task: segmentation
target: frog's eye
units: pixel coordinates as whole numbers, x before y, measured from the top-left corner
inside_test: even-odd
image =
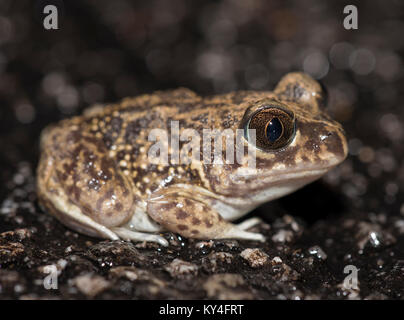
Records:
[[[295,134],[295,118],[293,112],[277,106],[264,106],[251,115],[249,120],[246,124],[245,129],[245,136],[248,141],[251,142],[252,138],[251,130],[255,130],[255,143],[258,148],[265,150],[274,150],[282,148],[289,144],[292,140]]]

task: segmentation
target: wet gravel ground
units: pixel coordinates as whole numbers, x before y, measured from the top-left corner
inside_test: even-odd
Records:
[[[398,1],[378,1],[359,4],[359,30],[347,30],[342,27],[343,6],[340,2],[298,1],[195,1],[175,1],[175,5],[162,1],[134,4],[129,1],[86,1],[65,2],[59,31],[45,31],[37,18],[41,1],[1,1],[0,9],[0,299],[64,299],[68,298],[127,299],[205,299],[402,299],[404,292],[404,123],[403,60],[404,38],[403,5]],[[104,241],[80,235],[66,228],[38,207],[35,192],[35,170],[39,154],[38,141],[40,131],[47,124],[81,112],[88,105],[160,89],[186,86],[202,94],[243,89],[270,90],[283,74],[292,70],[304,70],[323,82],[329,90],[329,111],[346,129],[350,149],[348,159],[322,179],[291,195],[260,207],[251,214],[260,216],[265,222],[255,228],[269,239],[264,244],[244,241],[204,241],[184,239],[170,233],[164,235],[171,245],[165,249],[155,244]],[[57,276],[58,289],[45,289],[44,280],[52,269]],[[357,287],[346,288],[343,281],[355,267],[358,272]]]

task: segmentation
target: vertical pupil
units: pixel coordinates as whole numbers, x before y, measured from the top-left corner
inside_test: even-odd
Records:
[[[267,137],[270,142],[275,142],[282,134],[283,128],[281,123],[278,118],[274,117],[268,124],[267,126],[266,133]]]

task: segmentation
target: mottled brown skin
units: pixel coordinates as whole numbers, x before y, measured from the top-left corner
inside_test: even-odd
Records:
[[[262,203],[290,192],[316,179],[343,160],[347,153],[347,145],[342,127],[324,112],[325,97],[321,87],[313,78],[301,73],[290,73],[282,79],[273,92],[239,91],[204,98],[185,88],[124,99],[121,103],[89,109],[84,115],[65,120],[44,130],[41,139],[41,157],[37,174],[39,199],[44,208],[64,223],[80,232],[95,236],[114,239],[114,233],[118,238],[139,239],[121,234],[121,227],[149,232],[168,230],[193,238],[235,238],[263,240],[261,235],[239,229],[230,222]],[[189,164],[153,164],[148,158],[148,150],[154,142],[147,140],[150,132],[154,128],[170,129],[170,121],[179,120],[180,132],[187,128],[193,128],[202,136],[202,129],[236,130],[243,125],[243,119],[263,101],[269,101],[283,106],[294,113],[296,120],[296,135],[292,143],[278,150],[256,150],[256,172],[248,176],[233,175],[247,165],[235,163],[219,165],[205,164],[201,161],[194,160]],[[144,212],[157,229],[137,228],[132,220],[135,211]],[[279,187],[273,195],[265,192]],[[218,211],[223,207],[227,214]],[[156,237],[144,240],[156,241]]]

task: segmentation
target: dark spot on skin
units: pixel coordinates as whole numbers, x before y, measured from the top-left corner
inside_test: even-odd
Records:
[[[130,191],[126,188],[123,177],[119,174],[116,175],[116,180],[118,184],[121,188],[124,196],[127,196],[129,192]]]
[[[115,209],[118,211],[122,211],[123,207],[123,205],[119,202],[118,201],[115,205]]]
[[[191,118],[193,121],[203,123],[207,123],[209,117],[209,113],[205,112],[206,113],[202,113],[195,116]]]
[[[282,95],[282,98],[286,98],[286,100],[289,100],[296,101],[304,94],[305,90],[303,87],[301,87],[298,83],[294,83],[292,84],[288,84],[285,89],[285,90]]]
[[[182,230],[186,230],[189,228],[185,225],[178,225],[178,229],[184,231]]]
[[[308,162],[309,160],[309,158],[307,156],[303,155],[302,154],[301,158],[304,162]]]
[[[140,168],[136,168],[137,174],[135,178],[133,178],[133,182],[137,189],[143,193],[144,193],[147,188],[147,184],[145,182],[144,184],[143,178],[146,176],[148,176],[148,172]],[[138,184],[139,182],[139,186]]]
[[[177,219],[181,220],[186,219],[189,215],[188,213],[183,210],[178,210],[176,214]]]
[[[146,117],[139,118],[129,123],[128,124],[125,130],[124,139],[126,144],[132,145],[136,145],[136,140],[142,130],[143,130],[149,126],[150,121],[149,117],[145,116]]]
[[[58,170],[56,170],[56,174],[59,180],[62,181],[66,181],[68,177],[68,173],[66,172],[62,172]]]
[[[72,173],[74,171],[78,164],[78,163],[74,160],[79,158],[81,151],[85,150],[85,147],[80,142],[73,150],[69,150],[66,154],[62,155],[69,161],[68,163],[64,163],[63,166],[64,170],[68,173]],[[72,140],[71,144],[75,144],[77,142],[73,141]],[[56,148],[59,148],[55,146],[53,146]]]
[[[72,168],[72,166],[66,163],[64,163],[63,166],[64,171],[68,174],[71,172]]]
[[[111,129],[114,132],[119,133],[121,130],[122,125],[123,121],[120,117],[113,117],[110,123]]]
[[[84,145],[80,143],[80,145],[79,143],[75,149],[74,148],[71,154],[71,159],[75,159],[78,158],[81,152],[86,149]],[[74,161],[72,161],[72,166],[75,166],[76,164],[76,162]]]
[[[151,187],[149,187],[151,192],[155,191],[159,186],[160,185],[156,182],[154,182],[149,186]]]
[[[319,144],[313,139],[308,139],[304,145],[304,147],[307,151],[311,153],[313,152],[318,153],[320,151]]]
[[[105,195],[99,198],[96,203],[96,207],[97,211],[101,211],[102,206],[103,202],[111,198],[114,193],[114,191],[111,187],[105,194]]]
[[[111,170],[113,173],[114,167],[113,162],[108,158],[107,157],[103,157],[101,160],[101,167],[102,173],[99,173],[99,178],[100,178],[105,181],[111,179]]]
[[[175,206],[176,208],[176,203],[173,202],[169,202],[169,203],[162,205],[164,206],[164,210],[165,208],[168,212],[171,208],[172,210]]]
[[[104,131],[103,139],[106,147],[109,148],[114,144],[117,138],[117,137],[121,131],[123,120],[119,117],[114,117],[110,122],[106,124]],[[100,122],[104,120],[100,119]]]
[[[122,150],[118,152],[116,156],[116,160],[119,161],[123,159],[124,159],[126,152],[123,150]]]
[[[227,117],[223,119],[222,123],[223,127],[223,129],[227,129],[232,127],[234,125],[235,121],[235,119],[230,115],[227,116]]]
[[[74,143],[81,140],[82,136],[81,131],[79,130],[73,130],[75,131],[70,131],[66,137],[67,142]]]
[[[224,130],[225,129],[232,127],[235,123],[236,119],[235,120],[234,114],[231,109],[225,108],[220,113],[220,118],[222,122],[222,126]]]
[[[205,219],[204,221],[207,228],[210,228],[214,225],[207,219]]]
[[[67,191],[68,195],[74,198],[77,203],[80,199],[80,189],[74,185],[72,185],[67,187]]]
[[[113,146],[115,139],[111,136],[104,136],[103,139],[106,147],[109,149],[112,147],[110,146]]]
[[[333,134],[328,136],[328,137],[326,140],[326,147],[328,151],[334,154],[339,157],[343,157],[345,156],[344,151],[344,146],[342,141],[341,140],[341,139],[337,133],[335,133]]]
[[[81,204],[81,209],[84,214],[88,216],[90,215],[92,211],[90,205],[88,204]]]
[[[197,230],[193,230],[192,229],[191,234],[195,235],[199,233],[199,231]]]
[[[193,170],[189,169],[188,172],[188,178],[189,180],[194,182],[195,185],[200,185],[202,184],[201,175],[200,177],[200,172],[198,170],[194,169]]]
[[[142,146],[138,145],[132,145],[131,158],[132,159],[136,159],[140,153],[140,147]]]
[[[103,144],[101,140],[94,137],[84,136],[83,139],[85,141],[96,146],[97,150],[102,153],[106,151],[105,145]]]
[[[323,141],[320,141],[320,135],[328,135],[328,132],[326,126],[330,124],[327,123],[319,122],[308,123],[304,122],[299,122],[300,124],[299,128],[301,135],[309,138],[306,142],[303,147],[307,150],[307,153],[312,155],[316,157],[315,161],[320,161],[319,153],[321,152],[320,146],[324,144],[326,145],[327,149],[337,156],[342,155],[343,151],[343,147],[339,138],[337,134],[332,135]]]
[[[201,222],[200,219],[194,217],[193,219],[192,217],[192,224],[195,225],[200,225]]]

